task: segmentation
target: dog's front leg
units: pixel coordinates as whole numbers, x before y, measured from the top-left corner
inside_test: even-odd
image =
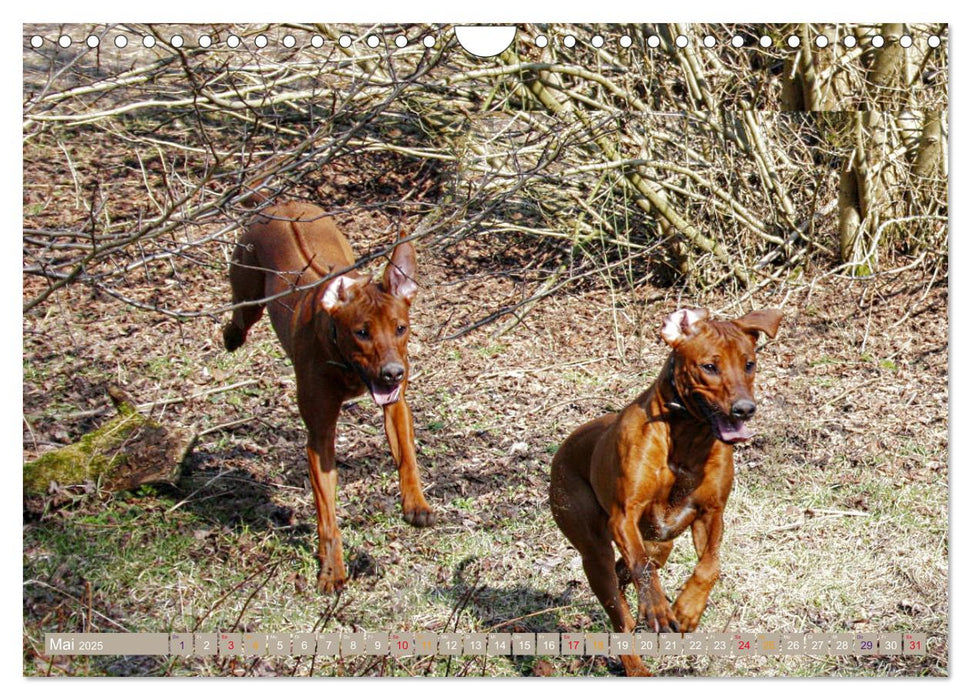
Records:
[[[335,400],[324,400],[315,409],[304,410],[305,403],[301,402],[301,410],[308,428],[308,442],[307,449],[310,471],[310,477],[316,508],[320,567],[317,586],[319,592],[324,593],[338,592],[346,583],[346,572],[344,564],[341,538],[337,523],[336,506],[338,474],[335,456],[336,423],[341,404]]]
[[[396,465],[398,469],[403,516],[406,522],[417,527],[424,527],[434,525],[435,517],[424,496],[418,472],[414,440],[413,417],[402,391],[402,396],[400,400],[384,407],[384,420],[386,436]]]
[[[613,538],[629,571],[638,595],[638,621],[654,632],[680,632],[679,625],[663,590],[658,573],[660,565],[649,556],[638,525],[638,517],[636,513],[620,510],[610,518],[610,527]]]
[[[704,513],[692,523],[692,537],[699,560],[691,576],[680,593],[674,607],[674,612],[681,626],[681,631],[690,632],[696,629],[707,603],[709,595],[720,574],[720,547],[723,530],[723,513],[721,509],[713,509]]]

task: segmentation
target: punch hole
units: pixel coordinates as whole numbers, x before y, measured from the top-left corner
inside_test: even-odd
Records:
[[[818,35],[815,39],[815,45],[819,48],[823,48],[827,47],[829,43],[829,39],[824,35]]]
[[[63,48],[67,48],[71,46],[72,42],[71,38],[66,35],[61,35],[58,39],[58,45]]]
[[[319,35],[314,35],[311,39],[311,46],[315,48],[321,48],[324,43],[324,39]]]
[[[257,48],[265,48],[268,44],[268,40],[266,36],[261,34],[256,37],[254,42]]]
[[[759,44],[764,48],[768,48],[772,46],[772,39],[766,35],[762,35],[759,40]]]
[[[544,35],[540,35],[536,37],[534,42],[537,47],[541,48],[545,48],[548,44],[548,38]]]
[[[625,35],[620,38],[619,42],[621,47],[626,48],[630,48],[633,42],[632,37]]]
[[[930,48],[938,48],[941,44],[941,39],[938,35],[933,35],[928,38],[927,43]]]
[[[375,35],[369,35],[366,40],[366,44],[371,48],[377,48],[380,42],[379,38]]]
[[[602,48],[605,42],[603,37],[599,35],[595,35],[591,40],[592,46],[596,48]]]
[[[394,40],[394,44],[399,48],[405,48],[408,44],[407,38],[403,35],[397,35]]]
[[[207,35],[201,35],[198,40],[199,46],[203,48],[210,48],[212,45],[212,39]]]
[[[576,44],[576,38],[572,35],[568,35],[563,38],[563,45],[568,48],[573,48]]]
[[[296,39],[291,35],[285,35],[282,41],[284,47],[289,48],[294,48],[296,44]]]
[[[479,57],[492,57],[500,54],[508,48],[516,38],[517,28],[511,25],[487,25],[485,26],[458,26],[454,28],[455,36],[459,43],[466,52]]]
[[[911,36],[907,35],[902,35],[899,40],[900,46],[904,48],[910,48],[913,44],[913,40]]]
[[[848,48],[852,48],[856,46],[857,40],[855,36],[851,35],[847,35],[843,40],[844,46]]]
[[[170,41],[170,45],[176,48],[180,48],[184,45],[184,41],[181,35],[176,34],[171,37]]]
[[[423,45],[427,48],[433,48],[436,43],[436,38],[432,35],[426,35],[423,39]]]
[[[352,42],[351,38],[347,35],[341,35],[338,42],[340,46],[344,48],[348,48],[351,46]]]
[[[35,48],[40,48],[44,42],[43,38],[37,35],[35,35],[30,38],[30,43],[31,47]]]
[[[680,48],[684,48],[688,46],[689,40],[685,35],[678,35],[675,40],[675,44]]]
[[[884,37],[880,35],[876,35],[871,40],[871,45],[876,48],[882,48],[885,43]]]
[[[128,40],[127,36],[123,35],[117,35],[114,40],[114,45],[118,48],[125,48],[128,44]]]
[[[234,35],[230,35],[226,41],[227,46],[234,49],[239,47],[241,44],[241,40],[238,36]]]
[[[787,40],[787,43],[790,48],[795,48],[799,47],[801,43],[800,38],[794,35],[790,35]]]
[[[153,48],[156,44],[156,40],[154,36],[148,35],[142,36],[142,45],[147,48]]]
[[[86,45],[90,48],[96,48],[100,44],[100,40],[97,36],[93,35],[89,35],[86,40]]]
[[[734,48],[743,48],[745,41],[743,37],[739,35],[734,35],[731,40],[731,43]]]
[[[714,36],[710,35],[706,35],[703,39],[703,45],[708,48],[713,48],[717,42]]]
[[[650,35],[647,40],[647,45],[651,48],[658,48],[660,45],[660,38],[656,35]]]

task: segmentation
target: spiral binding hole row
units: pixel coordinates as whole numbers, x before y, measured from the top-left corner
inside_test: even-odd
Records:
[[[38,34],[29,38],[29,45],[37,50],[50,41],[62,48],[70,48],[75,42],[69,35],[61,35],[55,40],[46,39]],[[198,46],[205,49],[214,47],[217,43],[209,34],[202,34],[195,40]],[[881,48],[893,42],[880,34],[869,38],[869,44],[875,48]],[[576,47],[580,42],[575,36],[568,34],[559,39],[560,45],[567,49]],[[116,34],[113,39],[114,46],[121,49],[128,47],[130,42],[129,36],[125,34]],[[183,48],[186,44],[185,38],[179,34],[173,34],[166,43],[175,48]],[[231,34],[225,40],[226,46],[232,49],[240,48],[245,42],[238,36]],[[297,39],[288,33],[279,40],[280,45],[289,49],[297,48]],[[373,33],[362,38],[369,48],[379,48],[382,39]],[[917,43],[913,36],[906,34],[896,40],[900,47],[909,48]],[[269,46],[270,40],[262,33],[251,41],[258,50]],[[97,48],[102,44],[102,38],[90,34],[83,42],[88,48]],[[142,35],[141,40],[142,47],[154,48],[159,41],[154,35]],[[608,42],[602,35],[595,35],[590,40],[590,45],[596,49],[604,48]],[[433,34],[426,34],[419,41],[425,48],[433,48],[438,41]],[[701,38],[701,45],[712,49],[718,45],[718,39],[709,34]],[[825,48],[830,45],[830,39],[824,35],[817,35],[812,41],[817,48]],[[794,49],[800,47],[802,40],[799,36],[791,35],[785,39],[785,45]],[[928,48],[937,48],[942,44],[941,36],[931,35],[925,38]],[[337,43],[343,48],[350,48],[356,40],[347,34],[340,36]],[[677,35],[675,39],[675,46],[684,49],[692,43],[687,35]],[[403,35],[396,35],[392,42],[398,48],[405,48],[412,42]],[[771,37],[763,35],[755,42],[762,48],[771,48],[775,43]],[[649,35],[646,40],[646,46],[657,49],[662,43],[658,35]],[[550,38],[545,35],[539,35],[533,41],[538,48],[546,48],[550,43]],[[617,40],[620,48],[630,48],[634,42],[630,35],[623,35]],[[728,42],[735,48],[743,48],[746,44],[745,38],[736,34]],[[849,35],[842,38],[842,44],[847,48],[854,48],[859,42],[855,36]],[[326,42],[320,35],[313,35],[309,43],[312,48],[322,48]]]

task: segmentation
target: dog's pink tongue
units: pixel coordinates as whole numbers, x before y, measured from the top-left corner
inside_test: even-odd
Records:
[[[743,442],[755,436],[755,434],[747,425],[744,421],[735,421],[720,415],[715,418],[715,427],[718,434],[717,437],[724,442],[731,444]]]
[[[380,407],[395,403],[399,399],[400,391],[400,385],[391,390],[384,390],[373,387],[371,387],[371,391],[372,397],[377,405]]]

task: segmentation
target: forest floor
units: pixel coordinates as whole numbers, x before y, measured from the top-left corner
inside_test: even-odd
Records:
[[[808,271],[741,304],[721,291],[698,296],[604,276],[564,289],[538,303],[515,325],[509,316],[451,339],[467,324],[527,295],[561,259],[549,263],[515,239],[482,235],[444,246],[418,245],[420,293],[413,306],[410,389],[422,481],[439,523],[431,529],[416,530],[401,520],[397,483],[378,410],[368,396],[350,403],[341,414],[337,447],[340,470],[338,516],[352,579],[340,597],[317,594],[314,513],[292,369],[266,320],[259,322],[240,351],[228,354],[221,345],[222,316],[183,321],[133,308],[83,287],[68,287],[23,318],[24,461],[76,440],[113,415],[105,387],[118,384],[140,403],[179,399],[152,409],[154,419],[202,432],[178,484],[112,494],[96,487],[56,489],[39,503],[25,504],[23,542],[25,675],[608,675],[620,672],[610,657],[203,658],[121,657],[46,657],[45,631],[303,632],[307,631],[506,632],[610,631],[574,551],[551,520],[547,492],[551,456],[572,429],[591,418],[622,408],[653,381],[667,354],[657,332],[664,316],[681,306],[704,306],[727,318],[761,306],[780,306],[786,314],[779,335],[759,351],[757,437],[736,451],[736,483],[727,507],[721,574],[701,623],[702,632],[923,632],[929,636],[927,656],[676,657],[649,662],[657,675],[736,676],[939,676],[948,674],[948,281],[913,271],[861,281]],[[374,205],[398,185],[380,163],[350,168],[336,163],[312,193],[339,212],[336,219],[359,255],[388,246],[398,222]],[[224,243],[213,263],[146,277],[126,290],[133,298],[215,309],[229,302]],[[25,158],[25,213],[46,224],[81,215],[44,158]],[[661,578],[673,597],[696,562],[689,537],[682,536]],[[37,278],[24,278],[25,297],[42,289]]]

